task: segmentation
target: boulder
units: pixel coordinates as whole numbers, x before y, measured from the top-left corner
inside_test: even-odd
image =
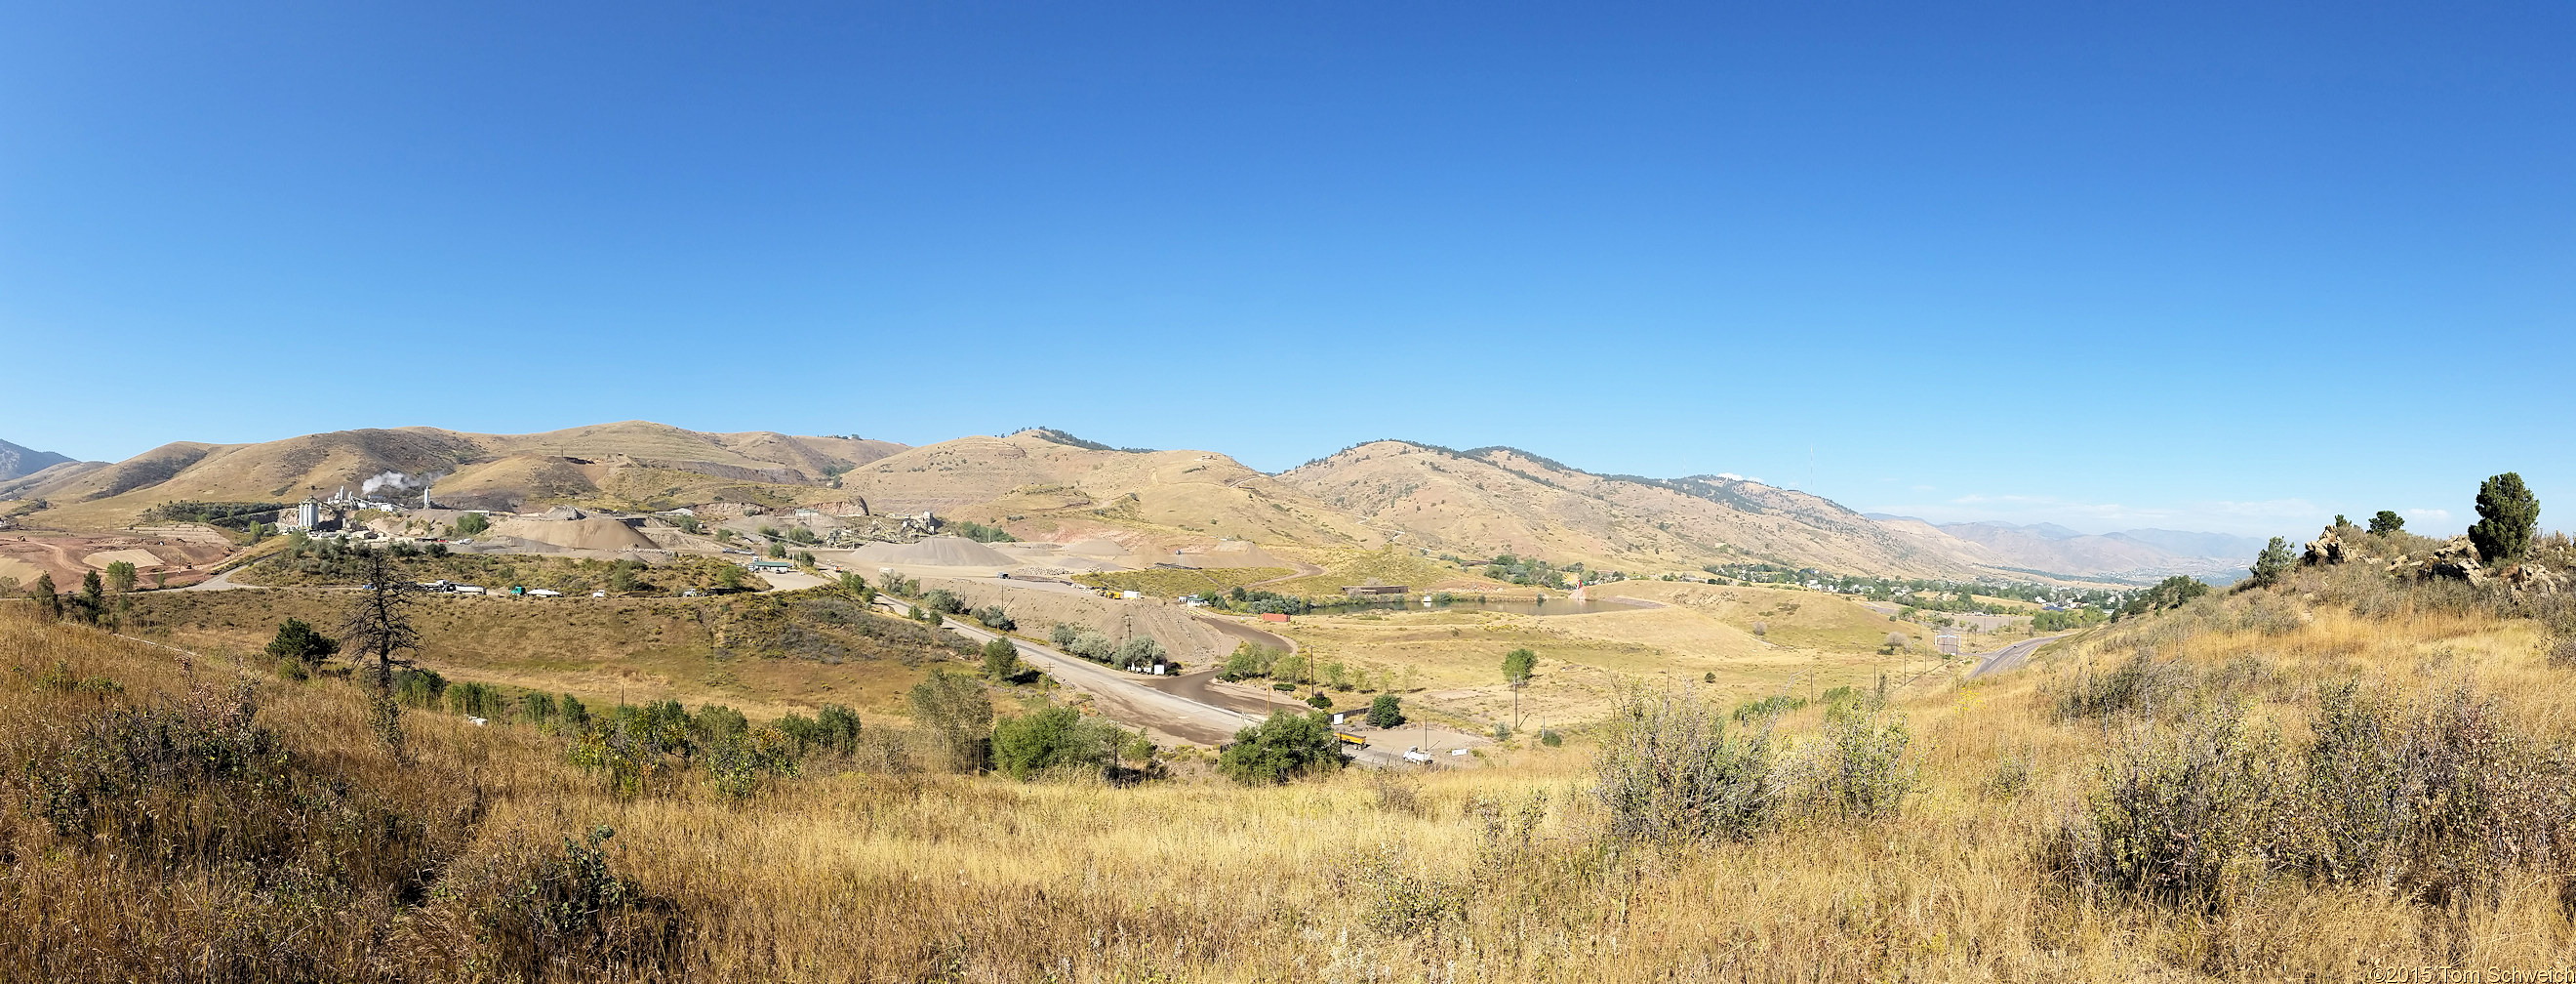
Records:
[[[2334,565],[2344,563],[2349,557],[2350,551],[2335,527],[2327,527],[2317,539],[2305,543],[2301,562],[2307,565]]]
[[[2524,563],[2508,569],[2500,573],[2497,577],[2519,593],[2544,594],[2557,594],[2567,589],[2569,585],[2568,575],[2550,571],[2542,565],[2531,563]]]
[[[2481,566],[2479,552],[2467,536],[2463,535],[2450,538],[2413,569],[2417,576],[2423,578],[2444,577],[2465,580],[2475,584],[2485,581],[2486,573]]]

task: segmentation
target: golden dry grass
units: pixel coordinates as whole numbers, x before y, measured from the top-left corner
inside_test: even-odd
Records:
[[[456,866],[604,823],[618,868],[687,914],[685,977],[745,981],[1482,981],[2359,979],[2429,966],[2536,971],[2576,960],[2576,936],[2549,871],[2517,876],[2493,901],[2446,909],[2282,879],[2254,879],[2217,915],[2083,895],[2054,883],[2037,860],[2045,833],[2087,790],[2112,728],[2054,719],[2045,683],[2072,661],[2114,656],[2141,642],[2188,667],[2264,660],[2269,684],[2237,694],[2292,722],[2315,682],[2357,674],[2411,690],[2465,683],[2496,697],[2517,724],[2561,740],[2576,736],[2566,671],[2546,666],[2533,624],[2431,609],[2361,617],[2326,604],[2237,596],[2098,634],[2035,667],[1988,683],[1900,700],[1924,781],[1899,819],[1858,825],[1796,818],[1745,843],[1667,850],[1617,846],[1598,837],[1582,747],[1508,749],[1486,767],[1389,778],[1355,773],[1274,790],[1226,786],[1185,761],[1179,778],[1132,787],[921,774],[809,774],[739,807],[690,786],[674,796],[625,803],[561,764],[553,740],[518,728],[469,729],[427,714],[409,717],[433,771],[477,774],[490,800]],[[57,658],[133,681],[130,699],[175,683],[162,652],[0,613],[0,663],[37,666]],[[271,687],[262,712],[299,749],[331,749],[362,772],[370,754],[342,688]],[[410,960],[414,980],[477,979],[473,930],[453,900],[432,899],[413,912],[387,959]],[[180,938],[189,913],[87,891],[81,917]],[[24,859],[12,872],[7,954],[69,930],[29,918],[35,884]],[[1493,836],[1482,816],[1537,796],[1546,804],[1532,840]],[[69,712],[10,684],[5,712],[19,729]],[[2027,792],[1998,794],[1989,783],[2009,757],[2031,763]],[[1821,713],[1812,707],[1781,722],[1785,739],[1800,742]],[[109,877],[103,867],[48,868],[55,879]]]

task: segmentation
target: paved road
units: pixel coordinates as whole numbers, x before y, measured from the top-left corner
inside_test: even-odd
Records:
[[[1147,686],[1149,679],[1088,661],[1024,639],[1009,638],[1020,656],[1066,685],[1093,695],[1095,704],[1109,717],[1203,744],[1215,745],[1230,741],[1237,730],[1262,723],[1258,717]],[[1401,751],[1372,747],[1349,750],[1355,760],[1383,766],[1401,765]],[[1003,636],[972,623],[943,617],[942,626],[979,643]],[[877,603],[895,614],[909,611],[910,603],[879,594]]]
[[[2031,654],[2044,645],[2065,637],[2061,634],[2044,637],[2039,637],[2011,644],[1986,656],[1980,663],[1967,674],[1967,679],[1973,679],[1990,673],[2003,672],[2018,668],[2025,664]]]

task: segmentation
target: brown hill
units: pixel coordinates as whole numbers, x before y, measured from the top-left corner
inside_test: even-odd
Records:
[[[877,514],[931,512],[1001,522],[1024,537],[1069,542],[1107,532],[1133,533],[1119,538],[1130,545],[1206,545],[1222,537],[1283,545],[1374,546],[1383,539],[1369,526],[1224,455],[1192,450],[1141,451],[1106,448],[1035,428],[1003,437],[969,437],[912,449],[871,462],[841,476],[845,489],[857,491]]]
[[[904,448],[887,442],[760,433],[706,434],[649,422],[632,421],[527,435],[473,434],[421,427],[333,432],[251,444],[172,443],[117,464],[87,469],[51,468],[36,481],[11,482],[8,495],[52,504],[26,521],[79,529],[126,526],[151,506],[168,501],[289,502],[346,488],[357,493],[377,478],[386,498],[413,499],[428,481],[440,505],[514,509],[534,503],[573,501],[660,508],[728,499],[787,505],[814,493],[830,499],[830,473],[876,460]]]
[[[1662,480],[1592,474],[1512,448],[1487,448],[1464,452],[1391,440],[1362,444],[1280,475],[1276,481],[1404,535],[1403,543],[1473,555],[1508,553],[1649,569],[1689,569],[1712,561],[1761,559],[1841,570],[1926,576],[1974,576],[1973,561],[1896,534],[1822,497],[1719,476]]]

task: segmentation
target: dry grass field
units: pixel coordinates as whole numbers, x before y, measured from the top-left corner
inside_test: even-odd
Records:
[[[1230,786],[1186,757],[1141,784],[950,775],[896,752],[866,763],[826,756],[738,801],[689,776],[628,799],[566,760],[566,739],[528,726],[469,727],[446,715],[407,712],[412,759],[397,761],[372,740],[351,686],[263,679],[247,705],[225,698],[231,670],[198,666],[195,690],[169,653],[0,605],[0,750],[8,757],[0,822],[0,979],[415,980],[1034,981],[2367,980],[2439,966],[2498,981],[2576,961],[2576,698],[2550,653],[2576,625],[2567,610],[2333,573],[2304,572],[2282,590],[2225,593],[2096,632],[2026,670],[1873,708],[1865,695],[1707,734],[1689,722],[1712,694],[1668,691],[1557,748],[1506,745],[1481,766],[1423,774],[1350,772],[1273,788]],[[168,733],[226,748],[260,728],[275,751],[241,766],[270,786],[205,772],[164,771],[136,797],[81,797],[120,773],[99,756],[125,708],[163,707]],[[1434,616],[1385,631],[1533,640],[1518,623]],[[1300,623],[1325,645],[1350,645],[1370,629]],[[206,824],[301,834],[209,841]],[[902,733],[900,718],[877,714],[870,733]]]

